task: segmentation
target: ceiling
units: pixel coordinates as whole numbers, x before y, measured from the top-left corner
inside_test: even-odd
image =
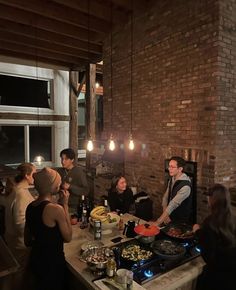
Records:
[[[0,55],[19,58],[23,60],[32,61],[65,67],[69,69],[80,69],[86,66],[87,63],[95,63],[102,60],[102,44],[105,37],[109,34],[111,27],[124,23],[128,21],[132,6],[132,0],[33,0],[0,0]]]

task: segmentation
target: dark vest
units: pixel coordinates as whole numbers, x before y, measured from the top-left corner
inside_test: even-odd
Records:
[[[189,197],[184,200],[170,215],[170,219],[174,222],[186,222],[188,223],[192,221],[193,208],[192,207],[192,191],[191,182],[187,180],[177,180],[174,184],[172,189],[171,191],[172,183],[172,179],[170,179],[168,187],[168,204],[175,197],[177,193],[182,187],[188,185],[191,189],[191,191]]]

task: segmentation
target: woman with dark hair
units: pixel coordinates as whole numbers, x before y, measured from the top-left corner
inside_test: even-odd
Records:
[[[210,210],[210,214],[203,222],[200,227],[197,223],[192,227],[197,237],[201,248],[201,254],[206,264],[202,273],[198,278],[197,289],[200,290],[213,290],[224,289],[231,290],[235,289],[236,277],[236,230],[231,211],[230,193],[222,184],[215,184],[208,192],[208,203]]]
[[[115,177],[112,180],[111,187],[108,192],[108,203],[112,212],[113,211],[119,210],[121,214],[122,213],[129,213],[131,207],[134,203],[133,193],[131,189],[127,186],[127,182],[124,176],[120,175]]]

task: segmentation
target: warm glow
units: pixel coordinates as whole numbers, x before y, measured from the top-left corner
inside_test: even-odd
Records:
[[[45,161],[44,157],[40,155],[39,155],[34,158],[34,162],[40,165],[41,163]]]
[[[109,150],[114,151],[115,149],[115,143],[113,139],[110,139],[109,144]]]
[[[131,138],[129,142],[129,145],[128,146],[130,150],[134,150],[134,142],[132,138]]]
[[[98,88],[99,88],[100,84],[97,82],[96,81],[95,87]]]
[[[92,140],[89,140],[87,144],[87,149],[88,151],[92,151],[94,148],[94,146]]]

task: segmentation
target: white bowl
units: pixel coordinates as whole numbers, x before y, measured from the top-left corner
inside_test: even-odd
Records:
[[[105,234],[107,234],[111,233],[113,228],[117,227],[117,223],[118,224],[120,220],[120,216],[115,213],[110,212],[109,214],[111,218],[111,219],[116,218],[116,221],[111,223],[105,222],[101,222],[102,233]],[[95,224],[93,224],[93,220],[90,216],[89,221],[92,226]]]

